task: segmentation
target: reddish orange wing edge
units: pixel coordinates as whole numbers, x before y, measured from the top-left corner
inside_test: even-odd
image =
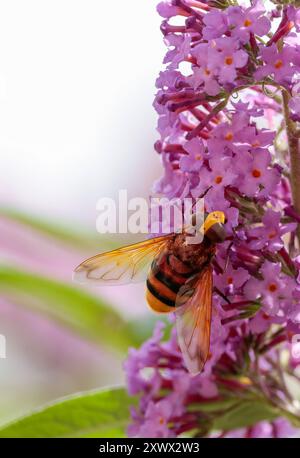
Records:
[[[190,373],[196,375],[202,371],[209,355],[212,306],[212,295],[213,283],[212,266],[207,266],[198,276],[188,281],[186,286],[179,291],[177,302],[178,306],[176,310],[178,340],[182,353],[185,364]]]

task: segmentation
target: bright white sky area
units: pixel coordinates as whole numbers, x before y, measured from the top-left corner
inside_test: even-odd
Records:
[[[152,146],[157,137],[155,130],[156,116],[152,104],[155,91],[155,80],[160,69],[164,51],[163,40],[159,29],[160,19],[155,11],[156,0],[113,0],[53,0],[49,1],[31,0],[0,1],[0,144],[1,164],[0,173],[1,191],[0,204],[65,221],[76,221],[91,228],[95,228],[96,202],[101,196],[115,197],[120,188],[127,188],[133,196],[147,195],[152,182],[161,174],[160,164]]]

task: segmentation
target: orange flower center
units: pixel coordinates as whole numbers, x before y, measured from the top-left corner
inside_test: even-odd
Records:
[[[271,239],[272,239],[276,236],[276,232],[274,231],[273,231],[270,233],[269,234],[268,238]]]
[[[274,292],[277,290],[277,285],[275,283],[271,283],[269,286],[269,291],[273,293]]]
[[[250,19],[246,19],[244,22],[244,26],[247,27],[251,26],[252,25],[252,21]]]
[[[232,141],[234,136],[233,137],[233,133],[232,132],[228,132],[225,136],[225,139],[228,141]]]
[[[225,61],[226,65],[232,65],[233,63],[233,57],[231,56],[227,56],[229,57],[226,57]]]
[[[199,154],[195,156],[195,159],[199,161],[200,159],[201,161],[202,156]]]
[[[211,71],[206,68],[204,72],[208,77],[211,73]]]
[[[256,142],[252,143],[252,147],[255,147],[253,148],[258,147],[260,146],[260,142],[258,141],[254,141]]]
[[[283,61],[280,59],[278,59],[275,63],[275,67],[276,69],[280,69],[283,65]]]
[[[223,177],[221,176],[217,176],[215,179],[215,183],[218,184],[222,183],[223,179]]]
[[[162,417],[160,417],[159,422],[160,425],[163,425],[165,423],[165,419]]]
[[[240,383],[242,383],[244,385],[250,386],[252,385],[252,381],[248,378],[250,377],[243,376],[239,378]]]
[[[228,285],[233,284],[233,278],[232,277],[228,277],[227,281]]]
[[[252,172],[252,176],[255,178],[257,178],[261,177],[261,173],[260,170],[256,169],[255,168]]]

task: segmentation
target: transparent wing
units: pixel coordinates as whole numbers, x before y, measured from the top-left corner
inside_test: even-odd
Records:
[[[125,284],[133,282],[138,282],[144,280],[147,276],[152,260],[160,254],[166,246],[169,240],[173,238],[175,234],[172,234],[154,238],[138,243],[123,247],[119,249],[97,255],[88,259],[79,265],[75,270],[72,278],[79,283],[94,283],[100,285],[116,285]]]
[[[187,282],[179,291],[176,302],[176,323],[179,343],[187,369],[193,374],[201,372],[205,364],[209,354],[212,304],[212,290],[213,286],[212,273],[212,268],[209,266],[198,275],[191,278]]]

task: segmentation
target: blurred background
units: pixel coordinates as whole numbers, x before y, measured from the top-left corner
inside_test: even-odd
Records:
[[[144,284],[116,288],[84,289],[72,283],[72,270],[80,262],[89,256],[124,243],[118,236],[102,236],[96,232],[96,201],[102,197],[117,197],[119,189],[128,189],[129,196],[147,196],[153,182],[161,173],[159,160],[154,151],[156,116],[152,107],[155,80],[161,67],[163,44],[159,29],[160,21],[155,10],[157,0],[117,0],[113,2],[94,0],[0,1],[0,150],[1,156],[0,179],[1,185],[0,210],[0,333],[6,337],[6,359],[0,359],[0,424],[58,397],[84,390],[123,382],[122,364],[129,346],[139,344],[151,331],[154,318],[148,310],[144,298]]]

